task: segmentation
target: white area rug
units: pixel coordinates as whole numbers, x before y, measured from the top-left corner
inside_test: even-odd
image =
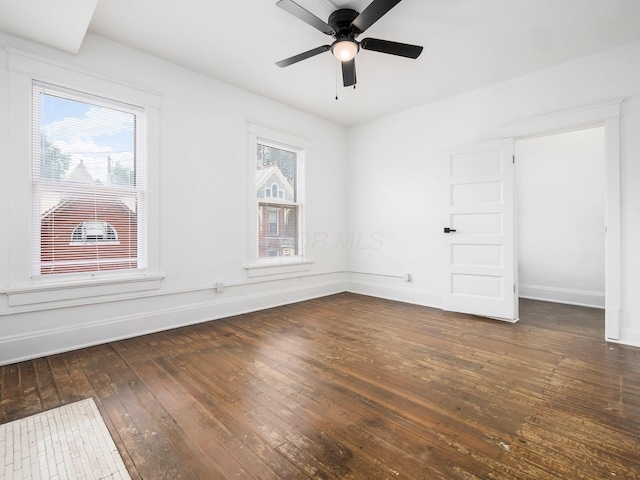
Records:
[[[12,480],[27,479],[34,480],[39,479],[46,480],[81,479],[130,480],[130,477],[115,445],[93,399],[86,399],[0,426],[0,479]]]

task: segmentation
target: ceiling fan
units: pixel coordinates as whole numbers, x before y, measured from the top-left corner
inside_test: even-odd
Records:
[[[372,38],[366,38],[358,42],[356,38],[371,26],[402,0],[373,0],[362,13],[352,9],[338,9],[331,14],[326,23],[292,0],[279,0],[276,5],[296,17],[325,34],[331,36],[336,40],[330,45],[324,45],[280,61],[275,63],[280,67],[286,67],[319,54],[331,50],[332,54],[342,63],[343,83],[345,87],[356,85],[356,78],[355,57],[360,48],[383,53],[415,59],[421,54],[423,47],[419,46]]]

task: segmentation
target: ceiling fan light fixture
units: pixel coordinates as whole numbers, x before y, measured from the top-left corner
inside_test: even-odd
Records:
[[[359,46],[355,41],[351,40],[339,40],[332,45],[331,49],[333,54],[338,60],[342,62],[346,62],[351,60],[355,57],[359,50]]]

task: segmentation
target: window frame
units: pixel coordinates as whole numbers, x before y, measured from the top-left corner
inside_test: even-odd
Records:
[[[161,97],[159,93],[133,86],[109,76],[10,47],[4,47],[7,59],[9,88],[11,92],[8,105],[8,112],[11,119],[8,150],[10,158],[16,159],[8,164],[8,197],[12,200],[8,215],[8,222],[13,228],[8,244],[9,251],[5,293],[8,308],[18,307],[22,311],[40,310],[65,305],[82,305],[89,299],[107,295],[111,299],[130,298],[139,292],[160,288],[162,277],[160,261],[159,161]],[[143,108],[146,133],[143,146],[147,156],[146,181],[147,189],[145,206],[146,230],[147,269],[143,271],[117,270],[99,275],[87,273],[32,276],[32,162],[32,142],[33,82],[41,82]]]
[[[249,122],[248,184],[249,188],[249,216],[247,263],[245,267],[249,277],[283,274],[309,270],[312,262],[306,255],[304,241],[306,218],[305,191],[306,177],[306,166],[309,160],[312,145],[310,140],[297,136],[289,134],[255,123]],[[256,179],[256,153],[259,144],[266,145],[296,153],[296,202],[291,202],[283,198],[265,197],[261,199],[257,196]],[[297,238],[297,246],[298,254],[275,257],[258,257],[259,233],[259,212],[261,203],[265,204],[263,208],[294,206],[298,209]],[[264,187],[271,189],[270,184]]]

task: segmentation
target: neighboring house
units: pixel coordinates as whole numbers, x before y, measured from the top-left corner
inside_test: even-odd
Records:
[[[57,204],[41,215],[41,247],[40,251],[41,267],[41,274],[53,274],[137,268],[137,218],[135,213],[121,200],[111,195],[101,195],[98,187],[94,192],[82,187],[71,193],[69,188]],[[66,178],[64,183],[101,184],[92,178],[82,161]]]
[[[258,257],[273,257],[297,255],[297,237],[298,233],[297,218],[297,206],[292,203],[296,201],[293,188],[276,164],[256,171],[256,191],[259,204],[258,222],[259,234]]]

